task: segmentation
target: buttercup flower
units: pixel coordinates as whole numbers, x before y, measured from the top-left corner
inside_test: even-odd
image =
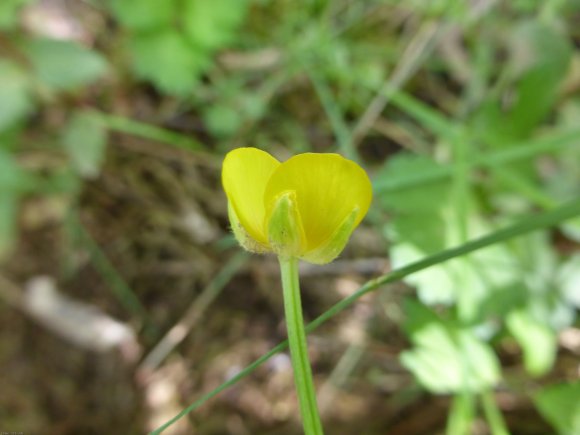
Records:
[[[280,256],[300,258],[311,263],[322,264],[332,261],[344,248],[352,232],[367,213],[372,197],[371,183],[365,171],[355,163],[336,154],[325,154],[307,153],[297,155],[282,163],[267,153],[255,148],[238,148],[228,153],[223,164],[222,181],[228,200],[228,211],[234,234],[241,245],[251,252],[273,252]]]

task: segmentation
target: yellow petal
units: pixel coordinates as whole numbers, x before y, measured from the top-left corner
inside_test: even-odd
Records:
[[[305,252],[316,249],[324,244],[338,229],[344,221],[354,210],[358,209],[352,230],[358,225],[368,210],[372,197],[372,190],[370,181],[365,171],[355,163],[336,154],[324,154],[307,153],[297,155],[284,162],[273,172],[267,185],[264,197],[265,204],[269,204],[281,192],[290,190],[296,192],[296,199],[306,238],[307,246]]]
[[[330,238],[316,248],[300,256],[301,259],[314,264],[326,264],[332,261],[342,252],[348,241],[355,227],[354,223],[358,215],[358,208],[354,208],[351,212],[343,221]]]
[[[239,221],[250,237],[263,246],[268,247],[268,240],[264,230],[264,222],[265,210],[263,197],[267,183],[276,168],[280,166],[279,162],[269,154],[256,148],[238,148],[228,153],[224,160],[222,172],[222,183],[230,204],[234,211]]]

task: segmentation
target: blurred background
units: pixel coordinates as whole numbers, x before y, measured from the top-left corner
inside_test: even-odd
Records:
[[[241,145],[263,148],[282,160],[301,152],[337,152],[360,163],[373,179],[374,201],[368,216],[338,260],[323,267],[302,264],[304,317],[310,321],[373,277],[501,228],[580,197],[580,0],[407,0],[1,0],[0,5],[0,430],[29,434],[141,434],[154,429],[233,376],[285,338],[282,296],[276,258],[244,254],[228,231],[226,200],[220,185],[221,162],[226,152]],[[323,421],[328,434],[580,434],[580,217],[411,275],[404,281],[371,292],[310,335],[310,351]],[[244,379],[166,429],[167,434],[301,434],[289,356],[280,352]]]

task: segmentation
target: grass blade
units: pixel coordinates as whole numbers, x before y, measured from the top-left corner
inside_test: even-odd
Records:
[[[367,282],[354,293],[334,305],[305,327],[307,333],[311,332],[330,319],[351,305],[364,295],[384,285],[399,281],[412,274],[450,260],[533,231],[553,226],[573,217],[580,215],[580,197],[572,201],[552,210],[526,218],[517,223],[477,239],[468,242],[457,247],[445,250],[376,278]],[[232,386],[250,374],[258,367],[270,358],[288,347],[288,342],[284,341],[256,360],[229,380],[210,392],[205,394],[187,407],[169,421],[150,433],[150,435],[158,435],[184,416],[198,408],[210,399]]]

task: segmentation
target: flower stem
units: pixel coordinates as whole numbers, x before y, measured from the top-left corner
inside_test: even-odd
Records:
[[[298,268],[298,260],[294,258],[285,258],[279,257],[283,289],[285,313],[288,337],[295,382],[305,435],[322,435],[323,431],[318,410],[309,359],[301,305]]]

